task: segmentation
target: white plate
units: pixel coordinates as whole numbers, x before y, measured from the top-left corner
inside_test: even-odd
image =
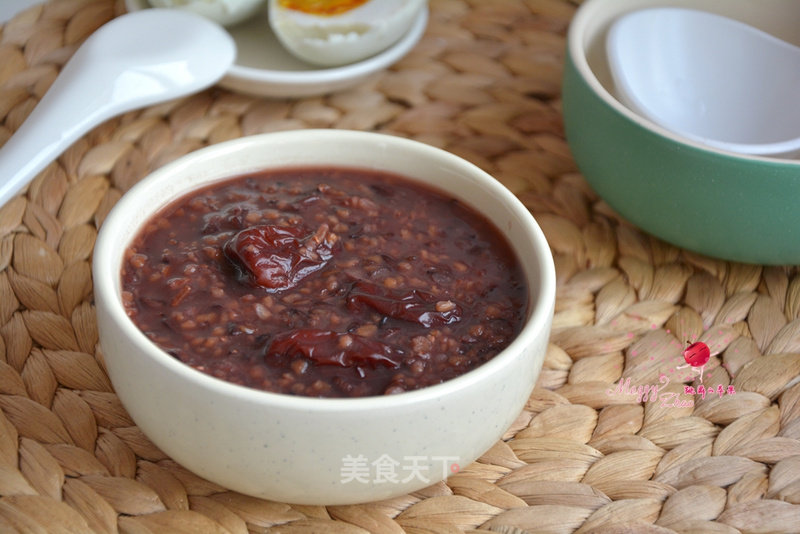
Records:
[[[237,46],[237,60],[218,85],[240,92],[269,97],[302,97],[322,95],[351,87],[361,82],[369,76],[386,68],[406,55],[418,42],[426,28],[428,16],[427,8],[421,10],[407,34],[388,49],[362,61],[338,67],[322,68],[308,64],[292,56],[280,43],[269,27],[266,4],[256,16],[245,22],[227,29],[233,37]],[[128,11],[136,11],[150,7],[148,0],[124,0]]]

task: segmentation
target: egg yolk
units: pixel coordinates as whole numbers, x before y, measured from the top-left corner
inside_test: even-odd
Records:
[[[338,15],[353,9],[367,2],[369,0],[279,0],[279,5],[285,8],[303,12],[310,14],[327,16]]]

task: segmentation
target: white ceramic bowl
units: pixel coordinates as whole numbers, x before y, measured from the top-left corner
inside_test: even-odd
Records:
[[[164,452],[196,474],[239,492],[278,501],[307,504],[344,504],[378,500],[411,492],[436,482],[476,459],[499,439],[522,409],[538,376],[549,335],[555,297],[555,277],[551,253],[542,232],[526,208],[497,181],[473,165],[445,151],[394,136],[338,130],[303,130],[247,137],[201,149],[152,173],[122,197],[104,222],[96,243],[93,271],[100,340],[108,372],[118,396],[138,426]],[[530,312],[523,330],[507,349],[477,369],[442,384],[396,395],[347,399],[322,399],[269,393],[227,383],[185,365],[156,347],[127,317],[120,300],[122,254],[143,223],[166,204],[196,188],[255,170],[310,165],[343,165],[394,172],[437,187],[480,210],[508,237],[521,261],[530,289]],[[373,461],[395,461],[399,479],[407,481],[375,483]],[[373,471],[365,480],[351,479],[346,470],[359,467]]]

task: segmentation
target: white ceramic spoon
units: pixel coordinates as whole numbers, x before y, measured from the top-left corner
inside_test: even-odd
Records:
[[[610,28],[606,43],[611,72],[619,99],[631,109],[672,132],[706,145],[737,153],[775,157],[792,157],[800,150],[800,48],[744,23],[718,15],[690,9],[664,7],[639,10],[618,18]]]
[[[150,9],[117,17],[94,32],[75,53],[26,120],[0,150],[0,207],[4,204],[68,147],[95,126],[121,113],[190,94],[212,85],[224,75],[235,59],[236,49],[232,38],[222,27],[196,14],[164,9]]]

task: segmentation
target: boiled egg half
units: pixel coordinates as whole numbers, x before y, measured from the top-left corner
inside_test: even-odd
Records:
[[[282,45],[295,56],[307,62],[321,66],[337,66],[363,60],[384,50],[400,39],[410,28],[415,19],[426,4],[426,0],[268,0],[269,23]]]
[[[194,12],[225,26],[231,26],[251,18],[263,4],[264,0],[149,0],[151,7],[176,8]]]

